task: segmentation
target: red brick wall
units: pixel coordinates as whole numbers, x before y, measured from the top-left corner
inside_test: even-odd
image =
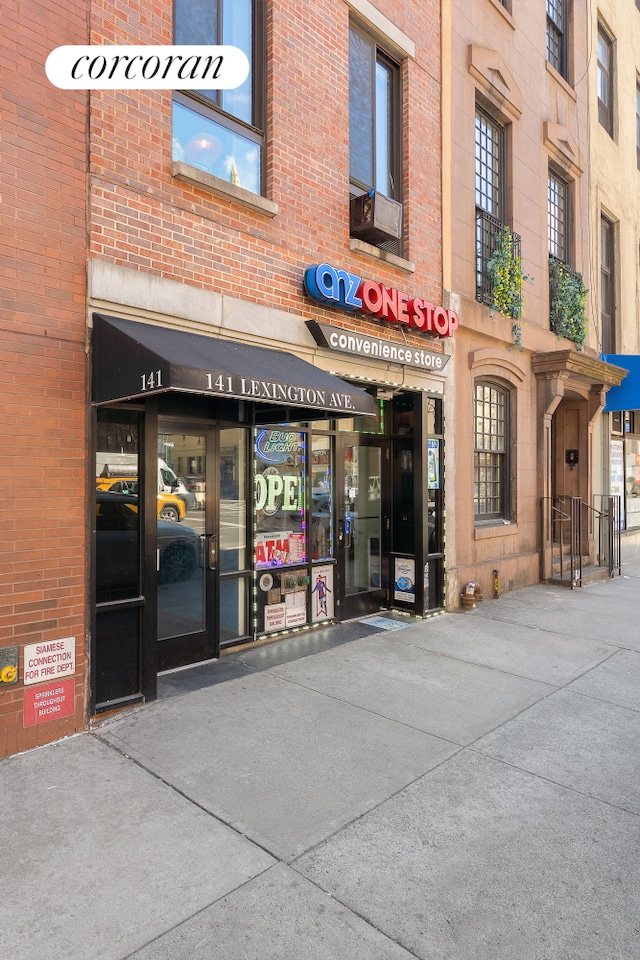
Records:
[[[85,646],[88,580],[86,503],[88,438],[85,351],[87,242],[91,256],[306,316],[337,320],[334,313],[310,304],[302,292],[303,269],[311,262],[327,261],[439,303],[441,296],[439,132],[439,3],[377,0],[377,7],[416,42],[416,59],[404,63],[404,203],[408,244],[404,255],[418,264],[413,275],[349,250],[348,205],[348,7],[337,0],[267,0],[267,196],[279,205],[279,214],[272,220],[171,177],[171,94],[167,92],[96,92],[91,95],[91,134],[88,142],[86,124],[89,95],[55,90],[46,80],[44,65],[49,50],[64,43],[171,44],[172,0],[96,0],[89,20],[88,3],[57,0],[5,0],[0,57],[16,69],[3,71],[1,126],[3,172],[1,220],[0,379],[4,547],[0,561],[0,645],[21,647],[19,683],[0,686],[0,757],[70,734],[86,725],[88,678]],[[75,635],[77,654],[75,717],[23,728],[23,645]],[[401,337],[401,332],[388,327],[386,336]],[[370,332],[380,333],[379,325],[370,321]]]
[[[85,725],[85,658],[87,559],[86,528],[86,475],[87,435],[85,371],[86,231],[86,94],[60,91],[50,85],[43,70],[47,54],[57,45],[87,42],[86,4],[67,0],[4,0],[0,36],[0,60],[3,64],[0,121],[2,173],[2,201],[0,208],[0,423],[2,506],[2,549],[0,553],[0,646],[20,646],[19,683],[0,686],[0,756],[6,756],[73,733]],[[75,635],[77,648],[76,705],[74,717],[23,728],[23,645]]]
[[[267,196],[278,204],[279,212],[273,220],[171,177],[171,93],[164,91],[130,93],[99,91],[92,96],[91,153],[91,224],[90,255],[224,294],[347,325],[347,316],[312,306],[302,292],[302,275],[307,264],[325,261],[439,303],[441,296],[440,115],[440,35],[439,4],[435,0],[398,4],[390,0],[376,0],[376,7],[416,42],[416,58],[404,64],[404,192],[408,241],[405,256],[418,264],[413,275],[349,250],[348,195],[349,169],[348,110],[348,6],[338,0],[267,0]],[[92,42],[165,44],[172,42],[172,0],[159,0],[151,6],[141,0],[127,3],[99,0],[92,5]],[[386,337],[401,337],[401,332],[385,327]],[[380,334],[380,324],[370,323],[369,332]]]

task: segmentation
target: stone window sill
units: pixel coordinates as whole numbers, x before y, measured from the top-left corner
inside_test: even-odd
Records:
[[[575,90],[570,84],[556,69],[549,61],[546,61],[546,70],[573,100],[577,102],[577,95]]]
[[[474,540],[482,540],[513,535],[518,534],[518,523],[498,521],[485,524],[476,525],[474,529]]]
[[[182,161],[175,161],[172,165],[172,173],[173,177],[206,190],[221,198],[233,201],[249,209],[270,217],[276,216],[279,211],[278,205],[274,202],[190,165]]]
[[[512,29],[515,29],[515,23],[511,14],[507,9],[499,0],[490,0],[492,5],[506,21]]]
[[[392,265],[408,273],[413,273],[416,269],[415,263],[405,259],[387,251],[381,249],[376,246],[355,238],[350,238],[350,250]]]

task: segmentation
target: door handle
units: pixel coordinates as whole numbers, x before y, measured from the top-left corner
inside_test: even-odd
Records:
[[[339,542],[343,549],[348,549],[352,546],[353,540],[353,521],[351,517],[345,517],[344,520],[340,521],[340,525],[338,537]]]
[[[207,562],[209,570],[215,570],[217,558],[217,549],[216,534],[211,534],[206,537],[207,545]]]

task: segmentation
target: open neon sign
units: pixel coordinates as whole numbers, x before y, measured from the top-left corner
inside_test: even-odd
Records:
[[[324,263],[311,265],[306,269],[304,277],[305,288],[308,294],[320,303],[338,306],[344,309],[363,313],[394,323],[402,324],[440,338],[451,337],[459,325],[459,318],[455,312],[420,298],[414,298],[394,288],[387,288],[382,283],[364,279],[359,276]]]

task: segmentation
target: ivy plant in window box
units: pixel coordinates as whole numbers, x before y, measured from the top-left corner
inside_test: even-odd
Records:
[[[512,331],[513,341],[518,350],[523,351],[521,318],[524,310],[524,300],[521,287],[525,281],[532,282],[532,278],[523,273],[520,251],[520,237],[512,232],[509,227],[505,226],[496,231],[494,236],[495,246],[485,269],[485,275],[491,284],[493,298],[491,308],[491,316],[495,310],[512,319]]]
[[[587,319],[585,315],[586,298],[588,291],[584,284],[581,274],[572,270],[564,263],[554,257],[549,257],[550,304],[550,328],[557,333],[558,338],[567,338],[576,344],[578,351],[582,350],[586,337]]]

